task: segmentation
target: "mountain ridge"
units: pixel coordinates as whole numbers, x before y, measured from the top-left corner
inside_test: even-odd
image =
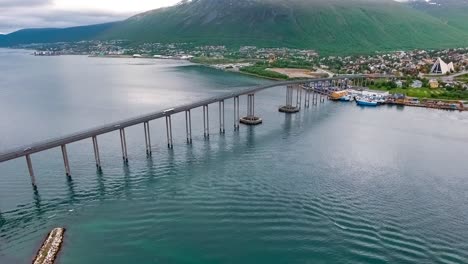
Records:
[[[72,42],[86,40],[99,39],[104,32],[122,22],[110,22],[101,24],[81,26],[66,28],[38,28],[22,29],[9,34],[0,35],[0,46],[11,46],[23,44],[40,43],[68,42]]]
[[[84,27],[90,31],[82,34],[76,28],[51,31],[46,41],[65,39],[78,39],[77,32],[83,35],[84,40],[95,39],[105,40],[124,39],[137,43],[154,42],[168,43],[175,42],[189,42],[198,45],[223,45],[235,47],[246,45],[255,45],[261,47],[282,47],[315,49],[320,52],[331,53],[365,52],[382,50],[426,48],[447,48],[462,45],[468,41],[468,30],[450,25],[442,20],[422,10],[390,0],[293,0],[194,0],[181,2],[177,5],[148,11],[104,27],[99,25]],[[18,31],[4,37],[11,43],[34,41],[34,37],[26,37],[18,38]],[[2,41],[0,36],[0,46]]]

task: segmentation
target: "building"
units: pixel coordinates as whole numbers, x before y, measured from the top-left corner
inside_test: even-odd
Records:
[[[434,88],[439,88],[439,82],[435,79],[431,79],[430,81],[429,79],[429,84],[430,88],[436,89]]]
[[[447,64],[439,57],[434,64],[431,69],[430,73],[433,74],[446,74],[452,72],[454,72],[454,67],[452,62],[451,62],[448,64]]]
[[[397,80],[395,83],[397,87],[397,88],[401,88],[403,86],[403,82],[401,80]]]
[[[415,80],[411,85],[412,88],[421,88],[422,86],[422,82],[418,80]]]

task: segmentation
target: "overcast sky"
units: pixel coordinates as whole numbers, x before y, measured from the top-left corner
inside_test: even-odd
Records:
[[[43,27],[65,27],[83,25],[121,20],[140,12],[175,4],[181,0],[0,0],[0,33],[9,33],[22,28]]]

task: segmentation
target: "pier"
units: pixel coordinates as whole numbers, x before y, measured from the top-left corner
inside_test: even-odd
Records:
[[[342,88],[347,86],[350,81],[363,84],[368,78],[390,78],[390,76],[343,75],[331,78],[314,79],[278,82],[267,85],[253,87],[208,99],[144,115],[65,136],[21,147],[0,153],[0,163],[19,158],[25,157],[32,185],[36,188],[36,176],[33,169],[32,154],[60,147],[62,151],[65,175],[71,178],[72,172],[67,151],[67,145],[78,141],[89,140],[93,145],[94,156],[97,170],[102,170],[98,141],[100,135],[118,131],[120,135],[122,158],[125,165],[129,162],[125,129],[134,126],[143,124],[146,153],[148,157],[152,156],[150,121],[164,118],[166,122],[167,145],[169,149],[173,149],[172,116],[181,113],[185,113],[186,144],[192,144],[192,123],[191,112],[196,109],[203,108],[203,117],[204,137],[207,141],[210,136],[209,107],[216,104],[219,109],[219,130],[220,134],[225,134],[225,101],[232,99],[234,107],[233,117],[234,130],[238,132],[241,123],[247,125],[258,125],[263,122],[262,118],[255,113],[255,96],[257,92],[276,87],[286,87],[286,105],[279,108],[280,111],[288,114],[300,112],[302,106],[303,92],[305,92],[304,101],[304,107],[310,107],[312,98],[312,106],[325,102],[328,98],[330,87]],[[247,115],[240,118],[240,100],[241,96],[247,96]]]

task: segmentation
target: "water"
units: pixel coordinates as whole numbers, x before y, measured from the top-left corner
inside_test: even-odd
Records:
[[[0,263],[28,263],[48,230],[56,226],[67,226],[66,240],[59,263],[468,263],[468,164],[468,114],[416,108],[383,107],[370,109],[344,103],[328,103],[307,109],[296,115],[286,116],[276,111],[284,99],[284,90],[277,88],[256,94],[256,110],[266,123],[254,128],[242,127],[238,133],[232,130],[232,102],[226,102],[226,135],[218,135],[217,106],[210,106],[211,136],[209,142],[203,139],[201,108],[193,112],[194,146],[185,145],[184,115],[176,115],[173,120],[175,144],[174,150],[167,150],[163,120],[151,122],[153,157],[147,160],[145,153],[143,126],[129,128],[127,132],[130,162],[128,167],[122,164],[118,132],[99,137],[103,174],[96,173],[91,140],[75,143],[68,147],[73,180],[66,179],[59,149],[33,155],[33,164],[37,175],[38,191],[32,191],[24,158],[0,164]],[[188,102],[213,96],[230,90],[267,82],[239,75],[226,73],[173,61],[165,61],[71,57],[36,58],[19,51],[2,50],[0,54],[0,149],[5,149]],[[245,98],[241,98],[241,110],[245,114]]]

